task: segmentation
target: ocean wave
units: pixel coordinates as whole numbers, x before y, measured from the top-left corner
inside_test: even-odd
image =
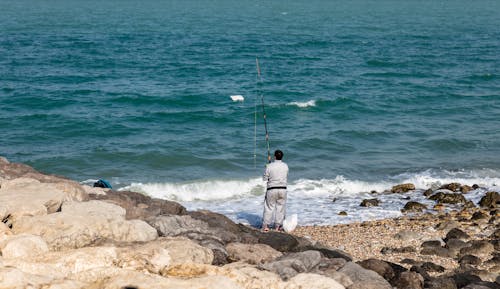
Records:
[[[416,173],[406,173],[390,177],[385,180],[374,181],[352,180],[340,175],[333,179],[301,179],[290,182],[288,188],[290,194],[306,197],[323,197],[352,196],[363,195],[375,191],[380,193],[391,189],[392,186],[402,183],[413,183],[419,189],[436,188],[444,184],[455,182],[470,185],[476,184],[488,188],[497,188],[500,184],[500,172],[495,170],[484,170],[471,171],[442,171],[428,170]],[[262,195],[264,191],[264,183],[260,178],[244,179],[221,180],[205,180],[176,183],[133,183],[122,188],[119,190],[129,190],[144,193],[153,197],[184,202],[201,201],[211,201],[242,198],[249,196]]]
[[[286,105],[295,106],[296,106],[300,108],[315,107],[316,105],[316,100],[310,100],[306,102],[291,102]]]

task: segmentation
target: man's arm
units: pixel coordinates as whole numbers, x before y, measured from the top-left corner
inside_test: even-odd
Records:
[[[265,172],[263,176],[263,180],[267,182],[268,181],[269,181],[270,174],[269,167],[267,164],[266,167]]]

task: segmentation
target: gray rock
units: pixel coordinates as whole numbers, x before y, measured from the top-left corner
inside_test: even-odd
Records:
[[[268,245],[277,250],[281,252],[288,252],[293,251],[299,246],[299,241],[293,236],[288,234],[276,232],[269,232],[267,233],[263,233],[258,236],[258,243],[264,244]]]
[[[428,280],[426,280],[424,284],[425,288],[430,289],[457,289],[455,282],[452,278],[442,277],[438,277],[436,278],[432,278]]]
[[[479,265],[482,263],[481,259],[476,256],[470,255],[464,255],[464,256],[460,258],[459,263],[462,265],[468,264],[471,265]]]
[[[479,282],[475,282],[464,287],[462,288],[465,289],[500,289],[500,285],[497,284],[497,283],[481,281]]]
[[[351,256],[347,253],[341,250],[332,248],[319,244],[314,245],[310,244],[307,245],[298,247],[296,251],[300,251],[315,250],[320,252],[327,258],[331,258],[335,259],[337,258],[341,258],[347,261],[351,261],[353,260]]]
[[[405,241],[418,240],[422,238],[421,234],[417,233],[418,232],[404,230],[395,234],[394,237],[395,239]]]
[[[452,276],[458,288],[462,288],[470,284],[477,282],[481,282],[482,280],[477,276],[473,275],[469,273],[458,273]]]
[[[476,212],[475,211],[471,218],[472,221],[488,221],[490,218],[491,217],[487,214],[483,212],[479,211]]]
[[[453,228],[455,229],[451,229],[447,234],[445,238],[445,242],[446,242],[451,239],[467,240],[471,237],[465,232],[457,228]]]
[[[278,258],[274,261],[263,264],[259,266],[262,269],[273,272],[277,273],[283,280],[287,280],[291,278],[300,273],[309,272],[313,270],[320,262],[322,258],[320,252],[311,250],[297,253],[291,253]]]
[[[469,246],[470,245],[466,242],[459,239],[454,238],[446,241],[446,248],[448,248],[450,250],[459,252],[462,248]]]
[[[411,271],[407,271],[402,273],[394,279],[391,283],[391,284],[397,288],[406,288],[419,289],[423,289],[424,283],[424,278],[419,274],[415,272]]]
[[[460,255],[463,256],[468,255],[483,256],[487,256],[492,254],[495,250],[493,245],[487,241],[481,240],[474,240],[469,242],[470,246],[468,247],[462,248],[460,251]]]
[[[396,248],[384,247],[381,249],[381,253],[384,254],[392,254],[409,253],[413,253],[418,251],[413,247],[409,246],[406,247]]]
[[[437,230],[449,231],[460,226],[460,223],[456,221],[452,220],[450,220],[442,222],[435,226]]]
[[[348,276],[354,283],[348,288],[360,288],[383,289],[392,289],[391,284],[378,274],[373,271],[365,269],[359,265],[352,262],[348,262],[345,266],[338,271]]]

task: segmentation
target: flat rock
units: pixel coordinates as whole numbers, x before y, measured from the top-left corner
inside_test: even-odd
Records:
[[[87,288],[88,284],[87,284],[73,280],[57,280],[52,277],[48,276],[43,276],[32,274],[30,274],[16,268],[9,267],[0,268],[0,288],[13,288],[17,289],[26,288],[36,288],[59,289],[80,289]]]
[[[12,229],[15,234],[26,233],[41,236],[52,250],[60,250],[66,248],[79,248],[91,245],[96,242],[107,239],[119,242],[139,242],[150,241],[156,239],[158,235],[155,229],[143,221],[139,220],[127,220],[119,218],[110,219],[95,215],[79,215],[68,212],[59,212],[48,215],[33,217],[22,217],[15,222]]]
[[[277,258],[282,256],[282,253],[265,244],[252,244],[234,243],[230,243],[225,247],[228,253],[228,257],[231,262],[238,261],[242,261],[251,264],[260,264],[264,263],[269,262]]]
[[[459,263],[462,265],[463,264],[475,265],[476,266],[481,264],[482,262],[480,258],[476,256],[472,255],[464,255],[459,259]]]
[[[457,228],[453,228],[446,234],[445,241],[446,242],[451,239],[468,240],[470,237],[467,233],[462,230]]]
[[[446,257],[451,258],[455,256],[447,249],[442,247],[425,247],[427,248],[423,248],[420,252],[420,254],[425,255],[434,255],[442,257]]]
[[[102,194],[89,194],[90,199],[106,201],[107,202],[118,205],[126,210],[126,219],[138,219],[145,220],[145,219],[161,215],[181,215],[186,214],[187,210],[181,205],[175,202],[161,199],[153,198],[140,193],[127,191],[121,191],[107,190],[104,195]]]
[[[373,271],[365,269],[359,265],[355,263],[351,262],[347,262],[338,272],[342,273],[348,276],[352,280],[353,284],[348,288],[355,288],[378,289],[392,289],[391,284],[378,274]]]
[[[310,273],[300,273],[290,279],[282,289],[298,289],[305,288],[326,289],[345,289],[345,287],[335,280],[321,275]]]
[[[422,238],[421,234],[413,231],[403,230],[394,235],[394,238],[398,240],[405,241],[403,242],[414,240],[419,240]]]
[[[458,289],[455,282],[452,278],[442,277],[436,277],[425,281],[425,288],[432,289]]]
[[[368,270],[371,270],[377,273],[389,282],[402,272],[406,271],[406,269],[400,266],[395,264],[391,264],[385,261],[376,259],[368,259],[356,263]]]
[[[296,253],[291,253],[282,256],[271,262],[260,265],[262,269],[277,273],[283,280],[287,280],[300,273],[304,273],[309,272],[315,268],[319,264],[321,260],[321,253],[313,250]]]

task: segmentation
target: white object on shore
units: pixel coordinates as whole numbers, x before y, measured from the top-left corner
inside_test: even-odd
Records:
[[[286,217],[284,221],[283,222],[283,228],[287,233],[292,231],[296,228],[298,221],[297,214],[293,214],[290,216]]]
[[[234,102],[241,101],[241,102],[244,101],[244,97],[241,95],[232,95],[230,96],[231,98]]]

